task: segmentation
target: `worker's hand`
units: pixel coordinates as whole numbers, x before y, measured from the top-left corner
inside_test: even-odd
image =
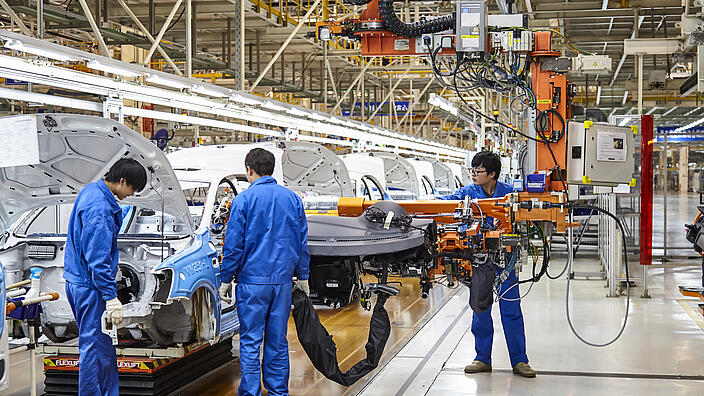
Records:
[[[233,303],[232,302],[231,294],[232,288],[232,284],[233,283],[230,282],[226,283],[221,283],[219,290],[219,295],[220,293],[221,300],[229,304]]]
[[[419,196],[418,200],[434,200],[436,199],[435,195],[431,194],[425,194],[427,195],[423,195]]]
[[[306,296],[310,296],[310,290],[308,280],[299,280],[295,282],[293,289],[293,291],[299,290],[306,294]]]
[[[123,310],[123,306],[121,302],[120,302],[117,297],[110,300],[106,302],[106,307],[107,317],[110,322],[114,326],[118,326],[122,321],[124,317]]]

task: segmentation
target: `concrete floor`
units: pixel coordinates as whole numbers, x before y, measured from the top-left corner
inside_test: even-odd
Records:
[[[704,319],[696,310],[699,300],[681,297],[677,285],[701,285],[701,260],[684,258],[662,263],[658,261],[649,270],[650,299],[641,299],[642,288],[633,288],[627,327],[621,339],[609,347],[597,348],[582,344],[570,331],[565,316],[565,279],[540,281],[522,302],[530,363],[538,372],[538,378],[526,379],[512,375],[497,307],[493,310],[495,329],[493,360],[494,372],[467,376],[462,369],[474,359],[474,341],[470,331],[471,311],[467,305],[467,290],[463,288],[450,291],[436,287],[434,299],[418,300],[416,284],[407,281],[397,302],[388,305],[394,330],[380,368],[356,385],[346,389],[325,379],[311,367],[295,339],[295,329],[291,328],[289,334],[292,361],[291,394],[307,395],[361,394],[366,395],[620,395],[704,395],[704,355],[701,348],[704,342]],[[577,280],[572,283],[570,307],[575,326],[581,335],[594,342],[605,342],[617,334],[624,314],[626,298],[606,298],[605,280]],[[366,336],[367,314],[355,305],[344,310],[321,312],[321,317],[339,345],[343,371],[361,357]],[[685,246],[683,224],[692,222],[699,199],[698,194],[680,195],[668,196],[668,244]],[[234,395],[239,381],[237,364],[216,370],[175,395]],[[12,384],[8,395],[28,395],[28,361],[26,355],[13,357],[11,372]],[[662,197],[656,197],[654,215],[654,244],[663,239]],[[597,271],[598,265],[593,261],[580,259],[580,269]],[[557,257],[551,264],[551,273],[558,273],[564,263]],[[691,256],[690,251],[674,251],[675,255]]]

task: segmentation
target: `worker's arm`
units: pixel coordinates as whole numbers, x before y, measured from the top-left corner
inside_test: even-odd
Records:
[[[230,283],[238,272],[242,264],[242,259],[244,254],[245,242],[246,208],[246,199],[243,197],[238,197],[233,200],[231,207],[230,215],[227,226],[223,250],[223,259],[221,267],[221,283]]]
[[[115,233],[115,222],[114,218],[107,208],[99,210],[88,211],[83,221],[84,226],[81,235],[81,249],[87,262],[88,272],[91,278],[93,285],[99,292],[104,301],[108,301],[116,298],[116,293],[117,287],[115,277],[117,263],[113,263],[113,258],[111,254],[113,242],[117,236]]]
[[[299,257],[296,269],[296,275],[299,280],[307,280],[309,277],[309,266],[310,256],[308,248],[307,239],[308,229],[305,211],[301,202],[299,209],[299,222],[301,226],[299,246]]]
[[[468,194],[469,186],[465,186],[458,189],[453,194],[442,196],[437,197],[437,199],[444,200],[463,200]]]

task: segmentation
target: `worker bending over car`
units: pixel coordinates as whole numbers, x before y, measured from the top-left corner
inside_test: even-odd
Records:
[[[510,276],[501,284],[499,293],[502,297],[499,302],[500,314],[511,363],[514,373],[527,378],[532,378],[536,376],[535,372],[528,364],[523,316],[520,305],[520,297],[519,288],[514,284],[518,281],[515,271],[511,271]],[[476,154],[472,159],[470,172],[474,184],[459,188],[454,194],[438,197],[447,200],[464,200],[467,196],[471,199],[501,198],[508,194],[513,192],[513,187],[498,180],[501,170],[501,161],[498,155],[489,151],[483,151]],[[491,357],[494,329],[490,309],[481,313],[473,313],[471,331],[475,339],[475,349],[477,354],[473,363],[465,367],[465,373],[492,372]],[[491,217],[489,221],[493,224]]]
[[[107,311],[107,320],[116,327],[123,319],[122,305],[118,299],[116,279],[119,255],[117,244],[117,238],[123,222],[122,210],[118,202],[144,189],[147,179],[146,170],[137,160],[122,158],[113,165],[103,179],[86,185],[78,195],[70,216],[65,249],[63,277],[66,281],[66,295],[77,323],[79,334],[79,371],[78,394],[82,396],[117,396],[119,392],[116,353],[110,337],[102,332],[101,322],[103,313]]]
[[[261,148],[255,148],[248,153],[245,159],[249,188],[234,198],[231,206],[223,250],[220,295],[223,300],[228,301],[231,282],[236,281],[235,295],[237,311],[239,319],[241,380],[238,391],[239,396],[261,395],[259,347],[264,343],[261,371],[265,387],[271,396],[288,395],[289,365],[289,355],[287,339],[287,325],[291,307],[293,289],[299,289],[308,295],[309,255],[307,244],[307,223],[302,199],[289,189],[279,185],[271,175],[274,171],[275,159],[273,154]],[[294,274],[299,279],[292,288]]]

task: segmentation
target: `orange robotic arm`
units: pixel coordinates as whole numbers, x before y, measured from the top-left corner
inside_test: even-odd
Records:
[[[495,218],[497,222],[497,229],[503,232],[513,232],[513,223],[521,221],[547,221],[555,223],[558,232],[564,232],[567,225],[567,209],[559,206],[566,203],[565,196],[562,192],[542,193],[528,193],[520,192],[509,194],[501,198],[489,198],[470,201],[473,209],[472,217],[477,218],[482,216]],[[444,224],[459,222],[455,215],[456,211],[464,206],[464,201],[442,200],[430,200],[428,201],[395,201],[401,206],[412,216],[433,216],[438,223]],[[343,216],[359,216],[369,207],[379,201],[371,201],[360,198],[341,198],[338,203],[338,215]],[[554,207],[548,205],[558,204]]]

